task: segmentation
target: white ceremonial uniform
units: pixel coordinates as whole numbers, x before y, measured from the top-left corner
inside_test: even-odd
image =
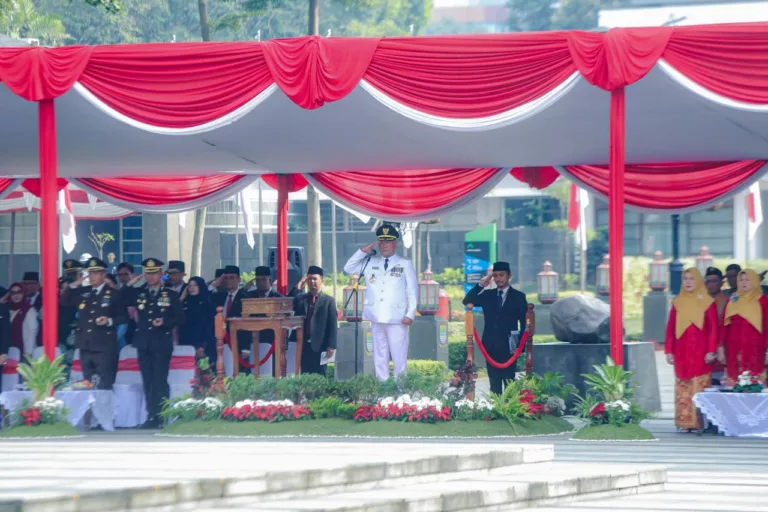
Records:
[[[416,314],[418,295],[418,279],[412,262],[396,254],[389,258],[378,255],[372,257],[365,270],[366,292],[363,314],[363,319],[372,323],[374,365],[377,378],[382,381],[389,379],[389,360],[393,360],[395,378],[407,370],[408,338],[408,326],[402,324],[402,320],[407,317],[413,320]],[[367,254],[360,249],[348,260],[343,271],[348,274],[359,274]]]

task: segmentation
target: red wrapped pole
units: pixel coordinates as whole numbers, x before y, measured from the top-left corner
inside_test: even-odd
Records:
[[[611,92],[610,114],[609,199],[609,253],[611,257],[609,273],[610,299],[610,333],[611,357],[617,365],[623,365],[623,313],[622,308],[623,286],[624,197],[625,149],[625,90],[623,86]]]
[[[290,176],[282,174],[278,176],[277,226],[277,257],[276,266],[277,270],[278,292],[285,296],[288,291],[287,287],[288,281],[287,266],[288,226],[288,215],[289,201],[288,197],[290,186]]]
[[[57,211],[57,141],[54,99],[45,99],[38,102],[39,112],[39,158],[41,189],[41,207],[40,211],[41,231],[42,302],[44,306],[42,325],[42,337],[45,353],[51,361],[55,358],[58,336],[58,271],[59,235]]]

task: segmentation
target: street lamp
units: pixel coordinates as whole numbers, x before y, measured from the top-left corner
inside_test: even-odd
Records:
[[[558,274],[553,271],[553,266],[549,261],[545,261],[543,265],[542,272],[538,273],[537,278],[537,283],[538,299],[541,304],[552,304],[558,300],[559,287]]]
[[[424,273],[424,279],[418,283],[418,287],[419,295],[417,311],[424,316],[431,316],[437,314],[439,307],[439,296],[440,288],[439,283],[433,280],[433,273],[428,268]]]
[[[668,268],[664,261],[662,261],[663,257],[663,253],[660,251],[655,251],[653,255],[653,260],[649,266],[649,283],[652,291],[665,291],[668,285]]]

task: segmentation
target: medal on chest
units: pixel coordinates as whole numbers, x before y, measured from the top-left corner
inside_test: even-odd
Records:
[[[370,278],[369,277],[369,282],[372,284],[376,282],[376,273],[372,274]]]
[[[85,309],[86,305],[85,303],[81,303],[79,306],[80,311],[81,310]]]

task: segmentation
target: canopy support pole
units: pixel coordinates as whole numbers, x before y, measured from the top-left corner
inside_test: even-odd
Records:
[[[609,243],[610,265],[609,271],[610,301],[610,334],[611,356],[616,365],[623,366],[623,313],[622,309],[623,287],[624,203],[625,193],[624,189],[625,157],[625,91],[624,86],[611,91],[610,116],[609,221]]]
[[[277,225],[277,259],[276,263],[278,287],[278,292],[283,295],[287,295],[288,289],[287,255],[288,235],[288,219],[290,176],[281,174],[278,177]]]
[[[54,99],[39,100],[39,157],[41,188],[41,233],[42,301],[46,307],[42,323],[43,335],[42,339],[46,356],[52,361],[55,357],[57,344],[58,320],[58,262],[59,246],[57,210],[57,143],[55,109]]]

